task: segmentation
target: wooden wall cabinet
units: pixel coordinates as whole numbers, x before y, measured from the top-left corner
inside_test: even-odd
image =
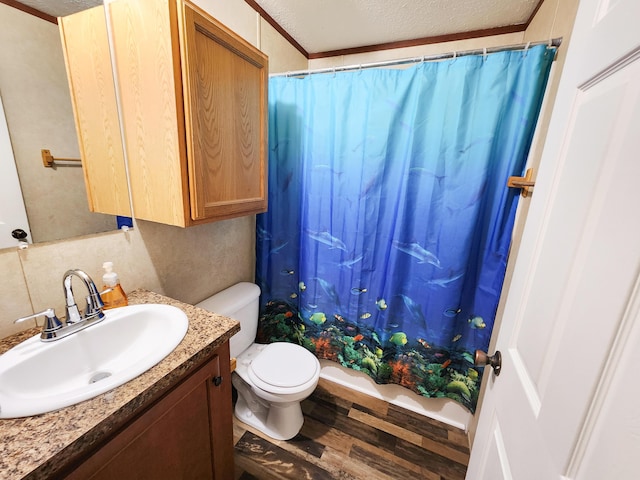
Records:
[[[268,60],[264,54],[191,3],[181,0],[117,0],[108,4],[125,136],[125,140],[135,217],[182,227],[191,225],[265,211],[267,203],[267,102]]]
[[[208,479],[227,480],[234,477],[231,384],[228,342],[225,342],[205,364],[108,440],[75,467],[65,478],[69,480],[124,480],[146,478],[157,480],[196,479]]]

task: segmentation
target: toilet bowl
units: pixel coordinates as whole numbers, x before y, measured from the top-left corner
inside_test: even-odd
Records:
[[[320,372],[320,364],[316,357],[303,347],[291,343],[280,342],[267,345],[253,344],[238,356],[236,370],[231,380],[238,391],[238,400],[234,411],[237,418],[275,439],[287,440],[297,435],[303,424],[303,418],[300,402],[308,397],[316,388]]]
[[[258,320],[258,301],[261,289],[253,284],[244,282],[235,285],[201,302],[196,306],[238,320],[241,325],[241,332],[230,339],[230,347],[231,357],[236,357],[236,369],[232,375],[232,382],[238,393],[238,396],[234,412],[238,419],[277,440],[288,440],[298,434],[304,423],[300,403],[316,389],[320,373],[320,364],[317,358],[305,348],[295,344],[284,342],[277,342],[266,345],[254,343]]]

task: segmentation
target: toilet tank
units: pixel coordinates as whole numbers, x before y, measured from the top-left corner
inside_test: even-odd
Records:
[[[235,319],[240,322],[241,327],[241,331],[233,336],[230,341],[230,357],[235,358],[255,341],[257,331],[259,311],[259,303],[260,289],[257,285],[247,282],[241,282],[230,287],[200,302],[196,306],[211,312]]]

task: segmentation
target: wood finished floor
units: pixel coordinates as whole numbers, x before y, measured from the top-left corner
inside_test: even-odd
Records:
[[[463,431],[385,402],[321,379],[318,387],[312,396],[302,403],[305,420],[301,433],[289,441],[272,440],[234,418],[235,468],[235,480],[281,480],[332,479],[353,480],[404,479],[449,480],[464,479],[469,456],[468,439]]]

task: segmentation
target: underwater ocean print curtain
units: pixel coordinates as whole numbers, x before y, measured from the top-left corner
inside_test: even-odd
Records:
[[[509,51],[420,64],[406,69],[365,69],[348,72],[310,75],[303,78],[273,77],[269,83],[269,211],[257,217],[257,282],[262,290],[258,342],[288,341],[299,343],[320,357],[369,374],[377,383],[397,383],[427,397],[451,397],[474,411],[481,377],[473,362],[473,351],[488,347],[503,280],[519,191],[505,187],[509,175],[522,175],[555,50],[540,46],[523,51]]]

